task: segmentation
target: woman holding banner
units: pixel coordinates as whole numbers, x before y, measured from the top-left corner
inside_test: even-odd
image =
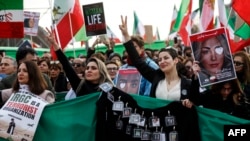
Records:
[[[13,93],[17,92],[20,90],[24,90],[32,93],[42,98],[46,101],[50,103],[53,103],[55,100],[54,94],[51,91],[47,90],[46,90],[48,86],[40,70],[35,62],[31,61],[25,61],[19,65],[17,73],[17,77],[11,89],[5,89],[1,91],[0,92],[0,103],[5,102],[7,101],[12,94]]]

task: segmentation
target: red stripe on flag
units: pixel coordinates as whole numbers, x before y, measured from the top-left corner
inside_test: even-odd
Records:
[[[23,38],[24,36],[24,26],[23,22],[0,22],[0,38]]]

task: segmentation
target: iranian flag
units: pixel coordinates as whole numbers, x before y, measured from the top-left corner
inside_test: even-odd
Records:
[[[111,39],[116,43],[121,43],[120,39],[117,37],[109,27],[108,25],[107,27],[107,36],[110,40]]]
[[[175,24],[178,12],[175,5],[174,6],[172,16],[170,27],[170,33],[171,33],[175,32],[173,30],[174,24]]]
[[[217,0],[218,4],[219,15],[219,19],[221,27],[225,27],[229,38],[229,42],[231,50],[232,53],[236,51],[235,49],[238,47],[236,47],[237,45],[234,41],[234,27],[231,25],[233,24],[229,24],[228,19],[229,16],[228,15],[225,7],[224,2],[223,0]]]
[[[250,25],[250,15],[249,17],[250,9],[250,4],[249,0],[233,0],[232,6],[233,8],[237,13],[246,23]]]
[[[155,34],[153,38],[154,38],[154,41],[159,41],[160,39],[160,37],[158,28],[157,26]]]
[[[135,11],[134,12],[134,20],[133,31],[133,35],[139,35],[144,38],[145,36],[145,30],[144,26],[140,20],[139,19]]]
[[[82,37],[83,37],[85,29],[84,28],[84,23],[83,14],[79,0],[64,0],[66,1],[59,0],[55,0],[54,3],[53,12],[54,20],[56,21],[56,25],[55,27],[57,39],[62,49],[64,49],[70,42],[73,39],[77,41],[77,40],[81,40]],[[76,38],[73,37],[76,36]]]
[[[214,2],[216,1],[209,0],[205,0],[203,1],[201,16],[201,31],[203,31],[210,30],[214,28],[213,26],[214,10]]]
[[[191,33],[191,24],[192,18],[191,20],[192,6],[192,0],[189,0],[188,7],[187,7],[185,15],[183,19],[180,27],[179,32],[178,32],[181,37],[183,42],[185,46],[190,46],[189,36]]]
[[[0,6],[1,4],[0,17],[1,15],[0,26],[0,38],[23,38],[24,36],[24,25],[23,6],[23,0],[3,0],[5,1],[1,1]]]

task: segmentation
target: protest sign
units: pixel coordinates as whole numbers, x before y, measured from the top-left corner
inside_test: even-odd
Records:
[[[31,93],[27,91],[19,91],[17,92],[12,94],[10,98],[8,100],[0,110],[0,137],[10,140],[17,141],[32,141],[41,116],[42,112],[44,108],[48,103],[38,96]]]
[[[137,69],[130,68],[128,69],[120,69],[118,72],[118,76],[117,81],[115,85],[116,85],[116,87],[125,92],[132,94],[139,94],[141,79],[142,76],[140,74]]]
[[[103,34],[107,34],[106,27],[105,17],[104,12],[103,3],[96,3],[94,4],[84,5],[82,6],[83,10],[84,20],[85,21],[86,33],[87,36],[93,36]]]
[[[38,26],[39,22],[40,14],[39,12],[34,12],[24,11],[24,33],[27,35],[36,36],[38,32]]]
[[[201,70],[200,69],[199,76],[200,86],[206,86],[225,81],[233,79],[237,78],[236,77],[232,56],[225,28],[218,28],[220,29],[211,30],[204,32],[196,34],[190,36],[191,46],[192,44],[192,49],[195,61],[197,61]]]

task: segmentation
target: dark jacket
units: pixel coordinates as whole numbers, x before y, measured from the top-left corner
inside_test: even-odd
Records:
[[[159,82],[160,81],[164,79],[165,77],[164,73],[159,69],[155,70],[155,69],[150,67],[138,54],[134,46],[132,41],[131,40],[125,43],[124,44],[124,45],[133,64],[138,70],[144,78],[145,78],[152,83],[150,94],[150,97],[156,97],[155,93],[156,91],[157,86]],[[190,98],[191,81],[181,76],[181,100],[188,98]]]
[[[172,102],[165,106],[157,108],[146,108],[142,107],[128,94],[116,88],[112,88],[114,89],[110,92],[114,97],[114,101],[117,101],[120,96],[120,100],[125,104],[128,103],[128,107],[132,108],[132,113],[136,108],[136,113],[140,114],[144,113],[143,115],[146,119],[146,124],[148,124],[151,116],[152,118],[152,113],[160,119],[160,126],[158,131],[162,130],[168,136],[171,131],[173,131],[173,126],[166,126],[165,122],[165,118],[168,114],[168,111],[170,111],[171,115],[175,116],[177,125],[176,124],[175,129],[178,133],[178,141],[201,141],[200,132],[198,122],[198,115],[195,107],[189,108],[184,107],[180,102]],[[127,128],[129,118],[122,118],[122,112],[118,111],[113,111],[112,109],[113,103],[108,99],[107,95],[104,91],[97,102],[97,112],[96,137],[96,141],[140,141],[140,138],[133,138],[133,129],[137,129],[137,125],[130,124],[132,127],[131,134],[126,134]],[[123,125],[121,129],[116,129],[116,122],[119,118],[119,116],[122,121]],[[156,131],[156,127],[149,127],[148,125],[148,130],[152,132]],[[145,127],[138,127],[141,129],[145,129]]]
[[[68,83],[67,79],[63,72],[60,72],[58,76],[55,80],[51,79],[52,84],[54,87],[55,92],[59,92],[68,91],[67,85]]]

